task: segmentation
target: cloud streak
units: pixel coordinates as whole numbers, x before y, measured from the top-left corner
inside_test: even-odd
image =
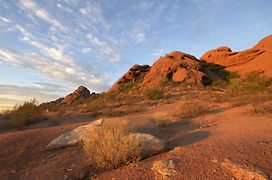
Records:
[[[26,9],[30,10],[38,17],[46,22],[59,29],[66,32],[67,28],[63,26],[60,22],[55,19],[45,10],[40,7],[39,6],[35,1],[31,0],[20,0],[21,5]]]

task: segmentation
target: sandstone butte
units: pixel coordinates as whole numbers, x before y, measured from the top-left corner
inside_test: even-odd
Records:
[[[209,51],[203,54],[200,59],[205,61],[211,63],[219,64],[227,68],[225,69],[227,70],[236,72],[239,74],[243,76],[244,75],[251,72],[256,71],[261,74],[267,76],[271,77],[272,75],[272,67],[271,69],[272,61],[271,63],[272,59],[271,60],[272,54],[272,35],[269,35],[260,41],[253,47],[249,49],[237,52],[232,52],[232,50],[228,47],[223,46]]]

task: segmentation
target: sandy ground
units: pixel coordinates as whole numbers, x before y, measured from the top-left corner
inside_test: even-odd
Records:
[[[49,151],[45,150],[45,145],[49,143],[52,139],[62,133],[89,122],[92,121],[81,117],[81,122],[77,122],[75,116],[73,121],[69,121],[69,124],[63,124],[53,127],[38,128],[21,131],[9,132],[0,134],[0,179],[88,179],[92,178],[103,179],[162,179],[161,175],[151,170],[153,163],[158,160],[169,159],[173,159],[176,164],[176,172],[169,179],[229,179],[234,178],[233,174],[220,164],[227,159],[239,165],[258,169],[265,173],[268,177],[272,178],[272,113],[268,113],[263,115],[252,113],[249,105],[234,107],[222,104],[218,104],[215,110],[207,114],[191,119],[176,121],[165,127],[159,127],[150,120],[154,113],[160,111],[169,111],[175,107],[177,103],[172,103],[150,108],[144,112],[134,113],[123,117],[117,118],[105,119],[112,121],[126,120],[139,131],[151,133],[167,141],[167,151],[137,163],[134,163],[114,170],[103,172],[96,169],[90,165],[81,147],[77,146],[54,150]]]

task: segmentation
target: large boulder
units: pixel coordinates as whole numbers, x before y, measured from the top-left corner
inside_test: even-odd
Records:
[[[81,98],[85,99],[83,98],[86,98],[90,96],[90,92],[86,87],[82,86],[79,87],[79,88],[72,93],[66,96],[61,102],[61,104],[70,104],[74,102],[74,101],[79,99]]]
[[[93,122],[83,126],[81,126],[73,130],[60,135],[52,140],[46,147],[48,149],[55,149],[62,148],[70,146],[72,146],[80,144],[85,141],[86,141],[90,138],[92,138],[92,135],[97,127],[103,124],[103,119],[100,119]]]
[[[130,142],[137,142],[141,148],[142,153],[141,154],[143,158],[152,156],[152,155],[160,153],[164,151],[165,147],[165,142],[150,134],[142,133],[133,133],[126,136],[124,137]]]

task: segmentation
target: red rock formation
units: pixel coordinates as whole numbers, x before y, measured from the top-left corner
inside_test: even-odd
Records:
[[[123,85],[127,84],[131,82],[138,86],[140,88],[160,85],[164,80],[170,80],[175,82],[180,83],[184,82],[192,84],[200,84],[205,85],[209,84],[214,81],[224,79],[216,73],[220,67],[207,63],[203,61],[200,61],[193,56],[192,55],[176,51],[170,53],[163,57],[157,60],[151,67],[147,65],[139,66],[141,65],[135,65],[116,82],[109,91],[117,91]]]
[[[141,81],[146,74],[150,69],[150,66],[148,65],[133,65],[128,71],[128,72],[123,75],[120,79],[116,81],[110,90],[111,92],[119,90],[120,86],[125,85],[129,83],[136,83]]]
[[[220,47],[216,49],[208,51],[209,52],[204,53],[200,59],[207,61],[207,62],[219,64],[226,67],[226,70],[233,71],[235,71],[242,75],[255,71],[262,73],[264,75],[268,76],[272,76],[272,35],[270,35],[262,40],[253,47],[253,48],[246,50],[238,52],[232,52],[230,48],[226,47]]]
[[[86,98],[90,96],[90,92],[86,87],[82,86],[79,87],[79,88],[72,93],[66,96],[61,102],[61,104],[70,104],[74,102],[76,100],[82,98]]]
[[[184,53],[176,51],[170,53],[163,57],[162,57],[153,64],[150,70],[145,76],[143,80],[143,85],[159,85],[163,80],[167,79],[172,80],[175,82],[185,82],[197,84],[201,84],[202,78],[203,78],[205,74],[198,69],[199,67],[199,62],[194,56]]]

